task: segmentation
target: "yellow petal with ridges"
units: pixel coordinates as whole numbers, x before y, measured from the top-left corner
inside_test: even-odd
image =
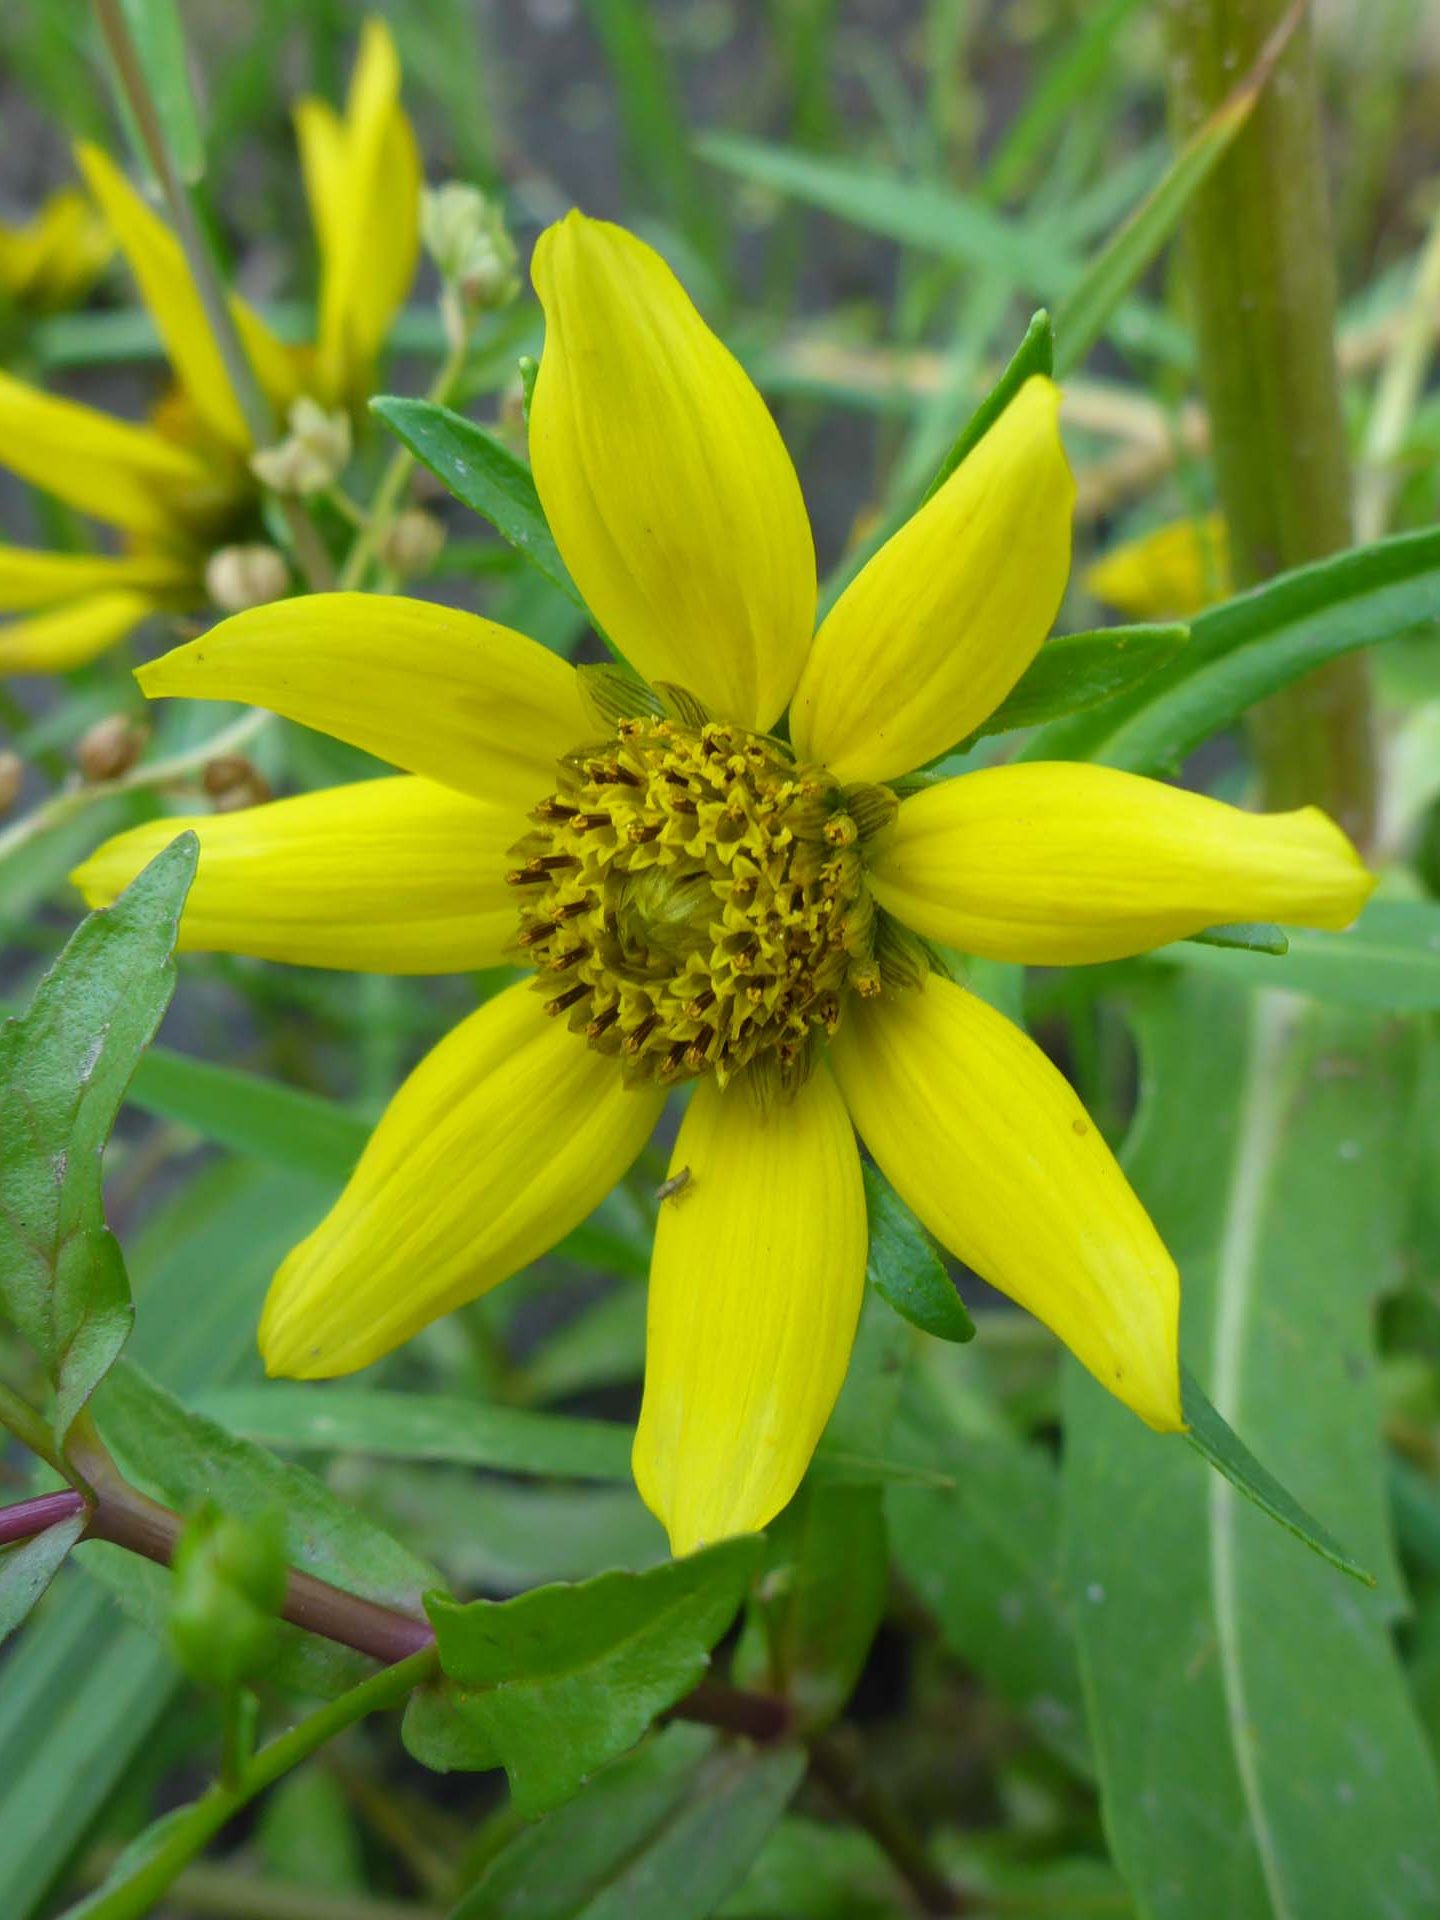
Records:
[[[305,182],[322,261],[316,372],[323,395],[335,404],[359,402],[396,311],[406,298],[418,262],[421,165],[414,134],[400,104],[401,72],[392,36],[383,21],[372,17],[365,25],[343,120],[323,101],[308,99],[298,104],[295,120]]]
[[[976,996],[936,976],[923,989],[851,1005],[832,1046],[832,1063],[854,1122],[883,1173],[931,1232],[957,1257],[1048,1325],[1100,1382],[1157,1430],[1181,1428],[1178,1368],[1179,1275],[1150,1220],[1073,1090],[1033,1041]]]
[[[571,213],[540,236],[531,271],[546,317],[546,336],[529,424],[535,482],[557,543],[597,622],[645,678],[680,683],[722,716],[762,728],[775,722],[796,683],[810,638],[816,598],[814,549],[798,479],[773,420],[743,369],[706,325],[671,270],[652,249],[619,227]]]
[[[166,223],[151,209],[108,155],[97,147],[81,141],[76,148],[77,160],[127,259],[178,380],[201,419],[225,443],[242,451],[252,446],[251,435],[180,244]],[[231,311],[258,380],[276,408],[284,406],[297,390],[295,359],[243,302],[232,297]]]
[[[274,1278],[261,1322],[260,1347],[269,1373],[314,1379],[349,1372],[383,1356],[433,1320],[480,1296],[546,1251],[585,1218],[629,1167],[653,1129],[665,1096],[652,1089],[626,1090],[617,1065],[545,1013],[539,996],[527,982],[507,989],[465,1020],[420,1063],[391,1101],[342,1197],[322,1224],[288,1256]]]
[[[1223,515],[1218,513],[1168,523],[1105,554],[1085,572],[1082,583],[1088,593],[1136,620],[1186,619],[1231,593],[1228,532]]]
[[[787,1503],[800,1483],[845,1378],[863,1291],[868,1230],[859,1158],[851,1123],[830,1074],[822,1064],[794,1099],[759,1108],[743,1079],[722,1092],[710,1078],[701,1082],[683,1121],[671,1161],[672,1175],[688,1169],[686,1184],[661,1204],[651,1271],[644,1399],[634,1447],[634,1471],[643,1499],[667,1528],[675,1556],[731,1535],[760,1529]]]
[[[1144,952],[1212,925],[1257,920],[1331,929],[1350,925],[1375,885],[1347,836],[1315,807],[1279,814],[1254,814],[1196,793],[1100,765],[1034,762],[966,773],[907,798],[868,862],[870,883],[879,903],[915,930],[964,952],[1035,964],[1075,964],[1109,960]]]
[[[125,589],[91,594],[21,619],[0,623],[0,674],[54,673],[78,668],[119,643],[157,608],[154,595]]]
[[[554,789],[555,761],[596,733],[580,698],[575,669],[523,635],[468,613],[398,596],[339,593],[304,596],[248,610],[139,670],[137,677],[147,696],[242,700],[300,722],[466,793],[527,810]]]
[[[518,923],[513,890],[506,885],[507,851],[526,829],[518,811],[471,798],[420,778],[394,777],[362,782],[222,814],[152,821],[108,840],[71,876],[92,908],[109,904],[151,858],[186,828],[200,837],[199,864],[179,928],[181,950],[241,953],[293,964],[403,974],[435,974],[499,964],[514,939]]]
[[[85,405],[46,393],[0,372],[0,463],[23,479],[101,521],[144,536],[172,535],[178,525],[174,502],[189,493],[209,494],[213,486],[210,471],[196,455],[151,429],[126,423]]]
[[[885,780],[922,766],[972,732],[1010,691],[1035,656],[1059,609],[1068,572],[1074,488],[1059,432],[1059,391],[1048,379],[1032,377],[944,485],[868,562],[827,616],[816,639],[795,697],[791,732],[802,757],[820,759],[844,780]]]

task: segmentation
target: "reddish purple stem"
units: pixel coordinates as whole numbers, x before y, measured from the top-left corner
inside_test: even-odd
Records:
[[[84,1511],[85,1503],[80,1493],[67,1489],[0,1508],[0,1547],[21,1541],[43,1532],[56,1523],[69,1519]]]

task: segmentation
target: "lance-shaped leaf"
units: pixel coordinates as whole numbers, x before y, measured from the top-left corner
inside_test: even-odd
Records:
[[[894,1311],[923,1331],[948,1341],[967,1342],[975,1337],[975,1326],[927,1233],[876,1168],[866,1164],[864,1174],[869,1233],[867,1273],[873,1287]]]
[[[415,1756],[440,1770],[506,1767],[516,1810],[527,1817],[557,1806],[574,1794],[593,1771],[637,1743],[656,1717],[699,1683],[709,1662],[709,1651],[733,1619],[760,1556],[762,1537],[744,1536],[641,1574],[607,1573],[577,1585],[540,1587],[511,1601],[459,1603],[437,1594],[426,1597],[446,1679],[412,1697],[404,1737]]]
[[[1258,960],[1244,953],[1177,944],[1158,951],[1153,963],[1213,974],[1237,986],[1282,988],[1320,1001],[1400,1014],[1418,1014],[1440,1010],[1440,905],[1430,901],[1372,900],[1351,930],[1339,935],[1303,930],[1289,932],[1281,958]]]
[[[6,1120],[0,1146],[0,1306],[42,1359],[56,1391],[56,1438],[61,1445],[77,1413],[119,1354],[132,1324],[130,1290],[120,1249],[104,1222],[101,1163],[103,1150],[138,1059],[156,1030],[174,989],[173,953],[179,917],[195,868],[199,841],[187,832],[156,857],[110,908],[88,915],[42,982],[29,1009],[0,1029],[0,1098]]]
[[[33,1537],[0,1550],[0,1645],[20,1625],[41,1597],[84,1528],[86,1515],[82,1512],[61,1519]]]
[[[1396,1916],[1425,1916],[1440,1908],[1440,1789],[1391,1636],[1403,1599],[1394,1558],[1371,1324],[1375,1300],[1401,1270],[1409,1222],[1395,1174],[1410,1148],[1414,1036],[1401,1023],[1301,1006],[1283,994],[1240,995],[1213,980],[1178,976],[1145,996],[1138,1017],[1146,1091],[1127,1167],[1184,1274],[1184,1348],[1208,1396],[1272,1471],[1379,1576],[1373,1592],[1342,1576],[1260,1509],[1277,1498],[1246,1462],[1229,1461],[1236,1483],[1208,1469],[1178,1438],[1153,1436],[1075,1368],[1067,1382],[1063,1481],[1066,1585],[1078,1641],[1109,1840],[1139,1911],[1179,1920],[1247,1920],[1373,1912],[1378,1888]],[[1193,1440],[1220,1454],[1231,1446],[1188,1395]]]
[[[1043,309],[1034,314],[1020,345],[998,380],[973,413],[947,453],[923,497],[927,501],[939,490],[994,424],[1028,379],[1035,375],[1050,376],[1054,366],[1054,332],[1049,315]]]
[[[492,525],[535,568],[577,604],[584,605],[552,537],[528,466],[487,430],[450,409],[422,400],[384,396],[371,400],[371,408],[422,463],[440,479],[450,493]]]
[[[1172,662],[1189,640],[1189,628],[1182,624],[1144,624],[1115,627],[1058,636],[1045,643],[1018,683],[971,738],[1043,724],[1069,713],[1093,708],[1134,688]]]

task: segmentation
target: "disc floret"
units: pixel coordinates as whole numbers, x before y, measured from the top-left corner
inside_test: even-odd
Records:
[[[875,912],[864,883],[859,830],[845,789],[821,767],[798,764],[784,743],[702,715],[682,696],[673,703],[681,712],[619,717],[613,739],[575,751],[560,762],[557,789],[531,813],[536,829],[512,850],[519,866],[507,876],[521,898],[518,946],[533,966],[549,1012],[620,1061],[628,1077],[670,1083],[712,1071],[720,1083],[757,1061],[793,1085],[804,1073],[815,1033],[835,1031],[846,992],[876,993]]]

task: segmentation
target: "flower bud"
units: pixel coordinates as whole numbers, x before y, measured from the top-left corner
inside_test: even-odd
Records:
[[[205,570],[205,584],[210,598],[216,607],[227,613],[240,612],[284,597],[290,586],[289,569],[284,557],[276,548],[261,543],[222,547],[211,555]]]
[[[229,1690],[256,1677],[270,1659],[275,1643],[276,1616],[284,1600],[286,1577],[283,1524],[277,1513],[252,1521],[225,1514],[208,1503],[189,1520],[175,1551],[169,1625],[172,1648],[189,1677],[201,1684]]]
[[[148,737],[148,730],[143,723],[123,714],[116,713],[106,716],[92,725],[81,738],[76,749],[76,761],[83,778],[93,784],[118,779],[137,763]]]
[[[202,774],[202,783],[217,812],[237,811],[250,806],[264,803],[271,798],[271,787],[259,770],[242,754],[227,754],[218,756],[207,763]]]
[[[422,192],[421,229],[424,244],[447,285],[457,290],[466,308],[473,312],[494,310],[509,304],[519,292],[516,250],[498,206],[475,186],[453,181]]]
[[[402,576],[422,575],[434,564],[445,544],[446,532],[443,523],[435,516],[420,507],[410,507],[400,513],[388,529],[380,545],[380,557],[383,565]]]
[[[19,755],[9,749],[0,751],[0,817],[4,816],[14,805],[20,794],[24,775],[24,764]]]
[[[322,491],[334,483],[349,460],[352,442],[349,416],[342,411],[329,412],[304,394],[295,400],[287,415],[291,433],[284,440],[251,454],[250,467],[260,482],[278,493],[304,495]]]

